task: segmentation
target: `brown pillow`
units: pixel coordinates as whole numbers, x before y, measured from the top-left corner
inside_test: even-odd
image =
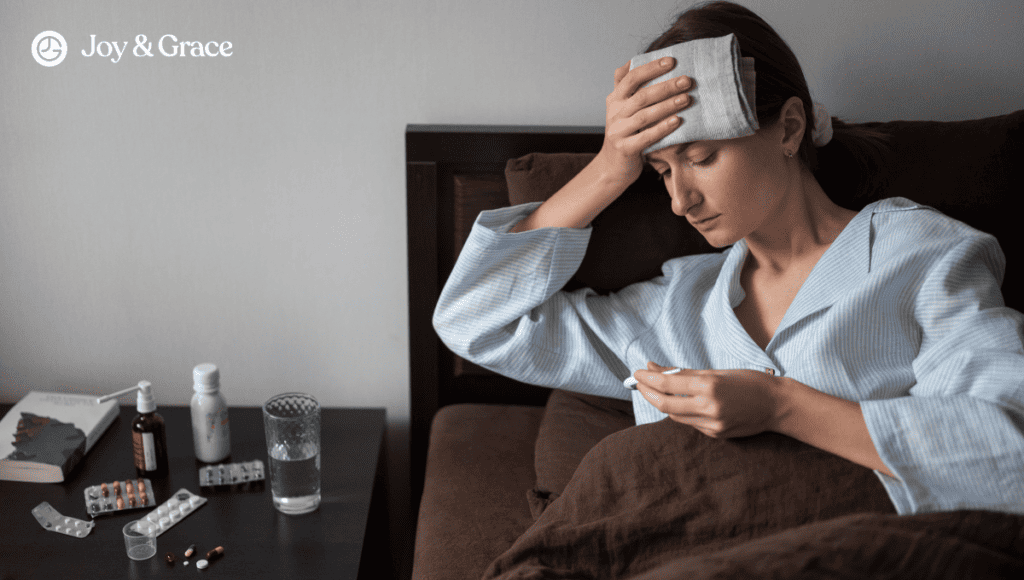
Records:
[[[900,196],[932,207],[975,228],[996,236],[1006,256],[1006,270],[1002,290],[1007,306],[1024,312],[1024,262],[1020,250],[1020,216],[1015,209],[1020,201],[1024,170],[1024,109],[1010,114],[980,119],[950,122],[924,121],[896,121],[863,124],[891,135],[892,176],[883,197]],[[818,178],[826,192],[829,180]]]
[[[668,193],[655,171],[648,169],[619,198],[595,218],[589,245],[579,270],[566,286],[567,291],[586,286],[600,293],[615,291],[633,283],[651,279],[661,274],[661,266],[665,261],[679,256],[716,251],[685,219],[672,213]],[[544,201],[581,171],[593,158],[594,154],[564,153],[532,153],[520,158],[509,160],[505,169],[510,204],[515,205],[535,201]]]
[[[577,393],[556,389],[550,395],[543,414],[535,444],[535,458],[536,486],[527,494],[533,516],[537,518],[549,504],[561,494],[587,452],[607,435],[634,425],[635,419],[630,401]]]

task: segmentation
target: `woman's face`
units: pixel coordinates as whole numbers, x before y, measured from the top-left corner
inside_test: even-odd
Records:
[[[800,180],[799,161],[786,155],[797,150],[804,132],[803,111],[799,98],[793,97],[784,106],[779,119],[771,125],[763,126],[750,136],[726,140],[698,141],[669,147],[647,154],[647,160],[661,175],[672,201],[672,209],[675,214],[686,217],[713,247],[723,247],[756,233],[767,236],[780,235],[772,229],[782,226],[781,211],[788,196],[799,192]]]
[[[672,201],[672,209],[675,214],[686,217],[713,247],[724,247],[763,229],[792,185],[792,173],[787,167],[787,158],[777,142],[759,132],[751,136],[727,140],[701,141],[673,146],[650,153],[647,160],[662,177]]]

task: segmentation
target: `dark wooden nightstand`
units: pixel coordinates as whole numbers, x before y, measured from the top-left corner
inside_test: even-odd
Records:
[[[394,576],[389,550],[384,432],[386,425],[384,409],[324,409],[322,413],[321,453],[322,503],[315,513],[289,517],[273,510],[269,481],[238,492],[198,486],[198,464],[193,455],[190,413],[188,407],[157,407],[166,422],[170,475],[162,481],[152,481],[158,504],[182,487],[207,498],[209,502],[157,537],[157,555],[146,561],[132,561],[126,556],[121,528],[126,523],[150,513],[147,508],[98,517],[90,535],[80,539],[44,530],[29,512],[41,502],[47,501],[62,515],[88,520],[83,493],[88,485],[135,477],[131,453],[130,422],[136,413],[135,407],[123,406],[120,415],[64,483],[46,484],[0,481],[0,575],[5,580],[39,578],[182,578],[196,574],[194,556],[187,567],[183,565],[183,552],[193,542],[202,554],[218,545],[226,548],[224,557],[213,562],[203,573],[218,578],[390,578]],[[268,464],[260,407],[231,407],[230,412],[232,454],[228,461],[260,460]],[[163,559],[168,551],[178,556],[173,567]],[[12,406],[0,404],[0,415]]]

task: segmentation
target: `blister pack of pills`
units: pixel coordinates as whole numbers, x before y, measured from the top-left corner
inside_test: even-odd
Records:
[[[136,530],[145,535],[158,536],[207,502],[206,498],[192,493],[183,487],[157,508],[148,514],[136,524]]]
[[[243,484],[265,480],[265,471],[263,462],[259,460],[245,462],[215,465],[201,467],[198,471],[200,487],[226,486]]]
[[[109,513],[156,506],[156,502],[152,496],[150,479],[139,478],[129,480],[115,481],[87,487],[84,491],[86,510],[93,517]]]
[[[88,535],[96,523],[90,521],[88,522],[80,519],[64,516],[55,510],[49,503],[44,501],[32,509],[32,514],[42,526],[45,530],[61,533],[75,537],[82,538]]]

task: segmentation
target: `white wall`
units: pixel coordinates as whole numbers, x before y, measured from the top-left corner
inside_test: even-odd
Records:
[[[210,361],[221,366],[225,396],[233,405],[257,405],[274,393],[295,389],[314,393],[325,405],[387,407],[397,522],[412,521],[401,509],[408,413],[404,128],[407,123],[603,124],[604,98],[611,89],[612,72],[657,36],[687,1],[645,0],[250,1],[0,0],[0,401],[13,402],[29,389],[63,389],[100,394],[151,379],[161,405],[187,404],[193,364]],[[1000,114],[1024,108],[1024,27],[1019,0],[962,3],[955,0],[749,0],[744,2],[772,23],[799,56],[815,97],[837,115],[854,121],[902,119],[954,120]],[[160,55],[155,42],[166,33],[184,40],[233,42],[230,58],[170,58]],[[64,63],[47,69],[31,58],[32,39],[45,29],[61,32],[71,49]],[[129,45],[120,62],[82,56],[92,36]],[[153,58],[131,55],[140,33],[153,43]]]

